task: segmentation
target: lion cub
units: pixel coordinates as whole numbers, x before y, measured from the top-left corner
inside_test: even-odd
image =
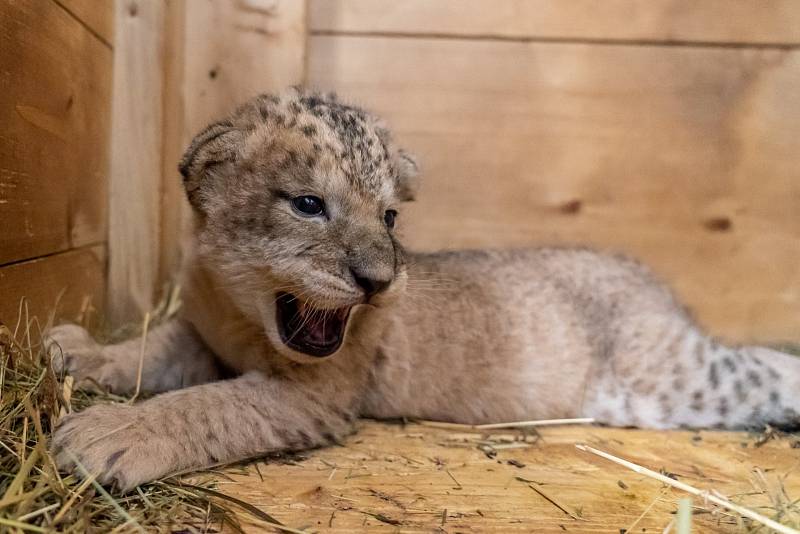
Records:
[[[608,424],[663,428],[686,426],[735,428],[766,423],[795,424],[800,410],[800,362],[789,355],[758,347],[728,348],[703,335],[669,293],[636,262],[583,250],[544,249],[413,254],[404,250],[395,234],[401,203],[413,199],[417,166],[410,156],[395,146],[387,129],[373,115],[325,95],[294,90],[278,96],[261,95],[196,135],[179,166],[195,217],[195,231],[182,274],[184,306],[180,317],[157,328],[148,337],[141,386],[159,394],[137,404],[98,405],[63,418],[52,443],[61,467],[71,468],[70,453],[104,482],[126,489],[169,473],[247,458],[282,449],[300,449],[326,445],[351,432],[356,417],[411,417],[472,423],[587,416]],[[50,331],[54,351],[78,380],[90,378],[118,393],[131,392],[136,385],[140,340],[102,347],[76,326],[61,326]]]

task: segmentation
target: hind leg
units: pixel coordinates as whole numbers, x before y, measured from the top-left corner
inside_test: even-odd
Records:
[[[784,426],[798,425],[800,410],[800,359],[780,352],[758,347],[726,347],[708,338],[685,317],[654,314],[632,320],[615,341],[608,357],[595,362],[584,405],[585,414],[612,425],[663,428],[693,427],[740,428],[756,427],[768,423]]]
[[[95,383],[116,393],[125,394],[134,392],[137,383],[140,360],[142,364],[141,391],[161,392],[220,379],[219,369],[213,355],[187,322],[175,319],[155,327],[147,336],[144,356],[141,360],[141,339],[133,339],[117,344],[104,346],[96,343],[84,329],[75,325],[64,325],[53,328],[47,334],[48,349],[56,369],[63,369],[76,378],[77,388],[92,387]]]

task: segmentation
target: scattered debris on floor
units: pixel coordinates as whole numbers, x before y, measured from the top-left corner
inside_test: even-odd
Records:
[[[590,532],[663,533],[666,527],[679,534],[676,512],[685,492],[575,448],[578,442],[613,453],[670,479],[699,488],[714,489],[732,502],[795,529],[800,525],[800,508],[794,500],[800,496],[800,463],[790,435],[778,435],[756,448],[763,435],[713,431],[684,431],[664,432],[584,426],[539,427],[535,435],[528,429],[504,429],[502,433],[459,427],[411,423],[402,426],[362,420],[360,431],[340,446],[307,452],[308,459],[294,466],[262,462],[258,467],[244,466],[217,481],[221,490],[269,512],[283,523],[297,529],[324,532]],[[691,532],[769,532],[760,525],[701,496],[692,496]],[[510,444],[525,445],[509,449],[495,447]],[[247,518],[238,514],[247,532]],[[492,445],[493,454],[486,454],[487,443]]]

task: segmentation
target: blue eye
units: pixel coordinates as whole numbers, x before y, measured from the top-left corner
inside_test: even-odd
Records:
[[[324,213],[324,205],[323,200],[318,197],[306,195],[296,197],[291,200],[294,209],[300,214],[304,216],[317,216]]]

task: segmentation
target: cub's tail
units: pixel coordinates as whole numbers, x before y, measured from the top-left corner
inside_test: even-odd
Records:
[[[613,356],[587,391],[585,414],[608,424],[657,428],[701,428],[756,429],[768,424],[785,430],[800,429],[800,356],[767,348],[754,346],[732,347],[717,343],[696,329],[680,326],[673,335],[660,335],[658,341],[642,346],[628,346]]]
[[[720,418],[720,426],[727,428],[758,428],[768,424],[786,430],[795,430],[800,428],[800,357],[788,353],[761,347],[743,347],[735,349],[720,348],[721,355],[709,364],[709,385],[713,392],[715,388],[712,373],[715,366],[721,373],[730,375],[723,381],[720,377],[719,386],[720,394],[716,403],[716,410]]]

